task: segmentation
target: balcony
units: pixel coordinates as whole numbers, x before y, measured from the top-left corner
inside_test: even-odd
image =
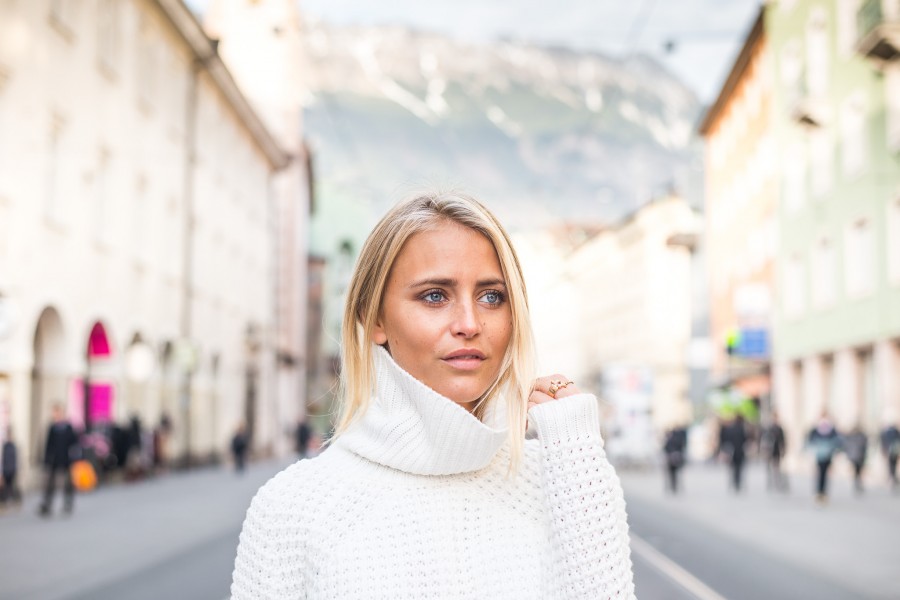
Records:
[[[813,128],[823,126],[827,120],[827,105],[821,93],[817,94],[812,93],[807,82],[806,70],[804,69],[797,81],[786,90],[786,100],[790,118],[799,125]]]
[[[857,26],[860,35],[855,48],[864,56],[880,63],[900,59],[900,0],[864,0],[857,14]]]

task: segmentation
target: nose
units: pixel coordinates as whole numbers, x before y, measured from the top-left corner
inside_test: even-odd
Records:
[[[474,302],[461,302],[457,304],[456,310],[453,316],[453,321],[451,325],[451,331],[454,336],[468,339],[474,337],[480,333],[482,328],[476,313],[476,307]]]

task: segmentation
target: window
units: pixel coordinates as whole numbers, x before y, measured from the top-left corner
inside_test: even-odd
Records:
[[[158,69],[157,50],[154,46],[152,29],[148,20],[145,16],[141,21],[137,38],[136,55],[136,70],[137,92],[139,103],[143,109],[148,110],[153,108],[157,87]]]
[[[132,239],[134,256],[139,263],[146,263],[147,259],[148,233],[149,226],[148,219],[149,214],[147,198],[148,196],[148,187],[147,178],[143,175],[139,175],[137,179],[134,196],[132,217],[133,219],[133,234]]]
[[[785,206],[788,214],[795,213],[805,204],[806,186],[806,173],[807,169],[804,149],[802,145],[798,143],[793,145],[785,157],[786,163],[785,167],[786,171],[784,184]]]
[[[45,187],[44,210],[46,218],[55,224],[61,224],[63,220],[61,202],[59,196],[60,158],[62,154],[61,148],[64,140],[65,126],[65,120],[58,114],[52,114],[46,159],[46,174],[44,183]]]
[[[894,152],[900,151],[900,62],[894,61],[884,68],[885,83],[885,98],[887,129],[887,138],[886,142],[889,149]]]
[[[95,240],[102,244],[107,244],[109,240],[108,234],[110,220],[109,216],[110,158],[109,151],[105,148],[100,149],[95,182],[95,202],[92,226]]]
[[[866,122],[865,103],[861,92],[856,92],[842,105],[840,122],[842,157],[842,165],[844,176],[851,177],[859,174],[864,167],[867,158],[866,145],[867,141],[865,128]]]
[[[98,7],[97,22],[98,32],[97,47],[99,64],[110,73],[116,73],[121,44],[120,17],[120,10],[121,4],[120,0],[100,0]]]
[[[900,285],[900,194],[898,194],[894,201],[889,204],[887,209],[888,213],[887,224],[888,258],[889,279],[895,285]]]
[[[829,48],[827,16],[823,8],[818,7],[811,12],[806,31],[806,62],[807,66],[806,79],[807,88],[810,95],[814,97],[821,97],[827,94],[829,81]]]
[[[857,28],[857,13],[860,0],[838,0],[837,7],[837,45],[838,51],[842,57],[846,59],[853,56],[858,35]]]
[[[827,238],[821,238],[814,248],[812,256],[812,302],[814,307],[818,309],[828,308],[834,304],[836,299],[836,255],[832,241]]]
[[[75,9],[76,9],[77,0],[50,0],[50,21],[58,31],[71,40],[74,34]]]
[[[845,278],[847,294],[852,298],[859,298],[873,292],[875,287],[876,261],[873,230],[870,222],[866,219],[861,219],[848,226],[845,237]]]
[[[803,258],[799,255],[794,255],[789,259],[785,265],[783,275],[783,309],[786,316],[791,317],[797,317],[805,310],[806,298],[805,269],[803,262]]]
[[[810,190],[813,196],[820,197],[828,193],[833,185],[833,148],[829,133],[826,129],[820,128],[810,132],[809,139],[810,171]]]

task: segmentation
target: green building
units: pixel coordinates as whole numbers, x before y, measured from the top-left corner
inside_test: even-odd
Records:
[[[900,422],[900,0],[780,0],[767,4],[765,23],[772,50],[775,138],[781,174],[778,214],[777,297],[774,348],[775,402],[789,435],[789,451],[797,459],[807,432],[827,409],[840,431],[859,425],[874,439],[887,422]]]

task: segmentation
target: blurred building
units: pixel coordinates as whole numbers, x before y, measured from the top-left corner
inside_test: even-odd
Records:
[[[657,455],[660,432],[690,420],[688,351],[691,339],[691,249],[681,240],[699,234],[699,217],[684,199],[672,196],[648,203],[614,227],[595,232],[566,230],[555,236],[547,232],[530,236],[518,235],[516,239],[526,277],[543,372],[563,372],[586,389],[596,389],[611,406],[607,436],[609,451],[624,459],[649,460]]]
[[[800,452],[804,436],[824,409],[829,410],[844,431],[858,423],[872,436],[887,422],[900,419],[900,86],[900,4],[895,0],[840,1],[836,2],[794,1],[769,2],[764,23],[771,50],[774,87],[773,116],[782,182],[779,216],[775,365],[776,402],[788,425],[792,451]]]
[[[699,130],[705,139],[706,213],[705,237],[711,298],[709,315],[712,344],[711,384],[716,387],[737,389],[745,396],[759,398],[765,406],[770,393],[770,360],[774,263],[776,248],[776,202],[780,184],[773,128],[771,62],[764,27],[764,14],[761,9],[716,100],[703,117]]]
[[[281,433],[279,406],[273,401],[275,269],[272,229],[277,174],[291,160],[248,103],[192,13],[180,0],[82,2],[78,1],[0,2],[0,238],[0,305],[0,418],[11,424],[29,466],[37,461],[51,402],[65,402],[73,420],[96,429],[136,414],[151,428],[166,414],[173,424],[168,457],[204,457],[224,449],[237,421],[247,421],[257,449],[265,451]]]
[[[281,422],[306,417],[307,369],[318,354],[315,335],[308,341],[308,291],[318,292],[307,280],[314,276],[308,264],[308,225],[313,204],[311,157],[303,137],[301,85],[303,78],[302,63],[301,22],[296,0],[211,0],[204,17],[204,26],[209,36],[218,42],[218,52],[239,85],[288,155],[288,164],[271,177],[272,222],[274,233],[275,304],[274,308],[275,380],[277,405]],[[286,450],[289,438],[281,435],[277,441],[280,450]],[[310,333],[319,331],[320,325],[313,324]]]

